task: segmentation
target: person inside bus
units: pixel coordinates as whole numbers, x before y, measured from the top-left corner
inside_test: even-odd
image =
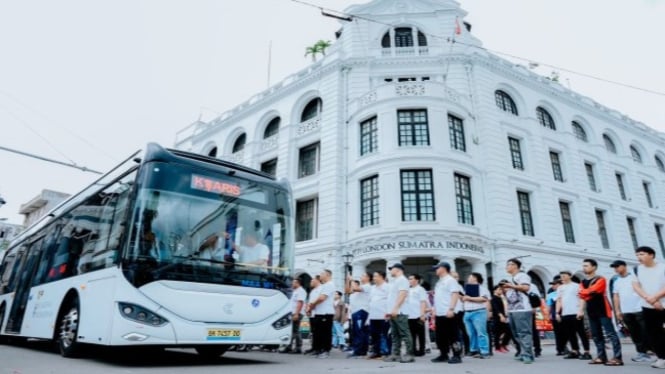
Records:
[[[225,242],[230,239],[230,235],[228,232],[224,232],[220,234],[214,234],[205,239],[203,243],[199,247],[197,253],[199,259],[209,260],[216,261],[223,261],[228,260],[228,256],[225,256]]]
[[[245,265],[249,265],[250,269],[256,269],[265,268],[268,264],[270,252],[269,247],[260,242],[259,235],[260,235],[257,231],[247,230],[242,232],[242,245],[238,246],[234,244],[234,249],[239,255],[239,263]]]

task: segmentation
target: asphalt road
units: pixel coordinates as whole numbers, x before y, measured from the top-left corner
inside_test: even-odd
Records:
[[[498,353],[488,360],[465,358],[463,364],[431,363],[430,360],[437,351],[422,358],[418,358],[415,363],[404,364],[362,359],[347,359],[345,353],[334,351],[329,359],[319,359],[308,356],[263,352],[256,350],[245,352],[229,352],[219,359],[205,360],[198,356],[193,350],[183,349],[171,349],[159,352],[140,350],[115,349],[92,350],[80,358],[72,359],[62,358],[50,348],[50,345],[39,342],[30,342],[17,345],[0,345],[0,374],[37,374],[60,373],[70,374],[81,373],[89,374],[142,373],[178,374],[215,373],[225,372],[234,374],[251,373],[292,373],[296,374],[325,373],[356,373],[360,374],[385,373],[423,373],[430,370],[444,370],[448,373],[473,374],[490,373],[494,374],[547,373],[563,374],[583,371],[584,374],[631,373],[658,372],[644,363],[634,363],[629,360],[634,354],[634,345],[624,344],[624,354],[625,366],[614,368],[588,364],[584,361],[576,360],[565,360],[554,355],[554,348],[550,345],[545,345],[543,357],[538,359],[531,365],[526,365],[514,360],[512,354],[504,354]]]

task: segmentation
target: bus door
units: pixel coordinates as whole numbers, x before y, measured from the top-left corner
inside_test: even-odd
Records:
[[[26,258],[22,265],[15,270],[12,275],[14,287],[14,299],[10,309],[5,332],[7,333],[20,334],[22,323],[24,318],[26,306],[29,300],[30,292],[32,285],[32,279],[36,269],[40,261],[42,238],[40,238],[29,245]]]

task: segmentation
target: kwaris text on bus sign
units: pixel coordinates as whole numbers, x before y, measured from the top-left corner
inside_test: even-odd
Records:
[[[241,195],[241,189],[238,185],[211,178],[198,175],[192,174],[191,184],[191,188],[208,192],[234,196],[236,197]]]

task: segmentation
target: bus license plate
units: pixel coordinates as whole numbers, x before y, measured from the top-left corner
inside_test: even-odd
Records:
[[[226,341],[239,341],[241,337],[241,330],[237,329],[207,329],[207,340]]]

